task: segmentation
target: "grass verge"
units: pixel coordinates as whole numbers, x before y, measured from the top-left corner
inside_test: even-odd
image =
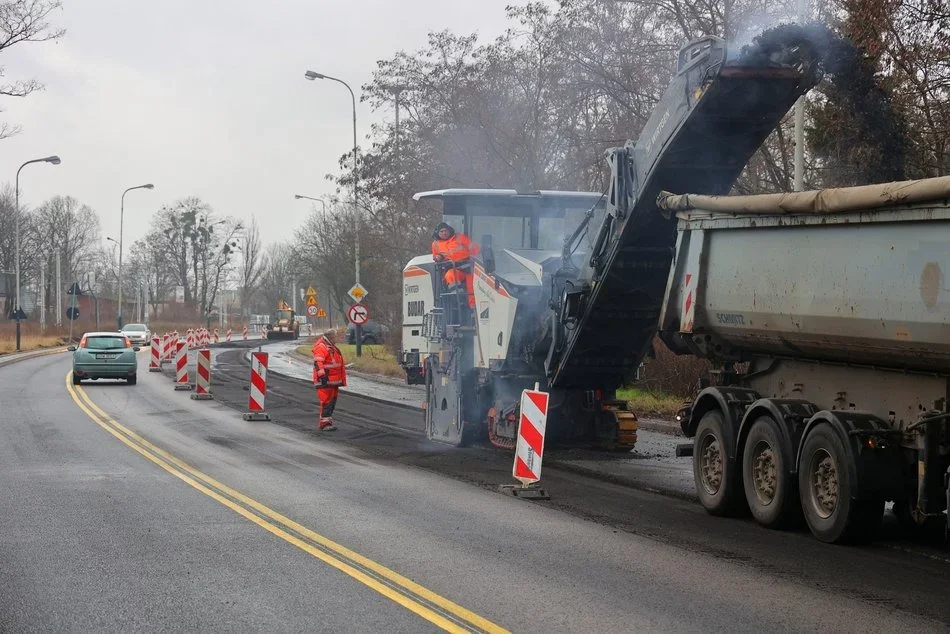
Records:
[[[632,410],[638,415],[650,415],[668,417],[673,416],[683,405],[685,399],[660,392],[652,392],[633,387],[617,390],[617,398],[628,401]]]
[[[362,357],[357,357],[355,351],[355,345],[345,344],[338,346],[343,354],[345,362],[352,365],[352,369],[361,372],[400,378],[405,378],[405,371],[397,362],[393,353],[382,345],[362,345]],[[297,353],[310,357],[312,345],[305,345],[297,347]]]

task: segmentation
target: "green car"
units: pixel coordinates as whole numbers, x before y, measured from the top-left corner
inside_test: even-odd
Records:
[[[138,362],[136,354],[141,348],[133,346],[128,338],[120,332],[93,332],[84,334],[78,346],[69,346],[68,350],[73,351],[72,382],[77,386],[84,379],[97,379],[101,378],[124,379],[131,385],[136,384]]]

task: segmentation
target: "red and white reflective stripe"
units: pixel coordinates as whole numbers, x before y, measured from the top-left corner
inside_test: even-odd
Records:
[[[209,349],[203,349],[198,351],[197,356],[197,378],[195,386],[195,392],[199,395],[205,395],[210,394],[211,355]]]
[[[188,348],[190,349],[195,347],[195,335],[193,330],[189,329],[186,334],[186,340]]]
[[[232,335],[232,331],[229,327],[226,332],[226,342],[231,342]]]
[[[215,344],[218,344],[220,341],[219,331],[216,327],[213,332],[213,340]]]
[[[246,342],[248,338],[248,331],[247,327],[244,327],[243,330],[243,338]]]
[[[681,326],[680,331],[686,333],[691,333],[693,329],[695,314],[695,287],[694,276],[688,272],[685,276],[685,295],[683,307],[683,311],[681,317]]]
[[[264,352],[253,352],[251,356],[251,371],[249,397],[249,402],[248,406],[249,412],[263,412],[266,393],[266,381],[268,357],[268,353]]]
[[[160,340],[158,336],[153,336],[151,342],[150,369],[155,368],[155,369],[160,368]]]
[[[530,390],[524,390],[521,399],[521,415],[518,433],[513,472],[513,477],[526,485],[538,481],[541,475],[542,458],[548,406],[548,394],[542,391]]]
[[[186,342],[178,341],[177,345],[176,364],[176,382],[180,384],[186,384],[189,382],[187,369],[188,363],[189,351]]]

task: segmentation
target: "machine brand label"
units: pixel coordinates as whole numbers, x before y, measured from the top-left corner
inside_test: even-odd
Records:
[[[422,300],[407,301],[407,316],[414,317],[423,316],[425,313],[424,301]]]
[[[723,325],[740,326],[746,326],[744,316],[741,314],[734,314],[716,313],[716,318],[718,323]]]
[[[419,292],[419,285],[414,285],[404,284],[404,295],[414,294]]]

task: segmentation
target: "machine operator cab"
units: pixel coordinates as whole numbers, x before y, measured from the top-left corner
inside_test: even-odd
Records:
[[[565,241],[585,219],[591,209],[603,214],[603,197],[600,193],[549,191],[525,193],[504,189],[449,189],[417,193],[413,200],[439,200],[442,205],[442,219],[460,233],[465,233],[479,248],[480,254],[471,257],[475,306],[469,310],[466,291],[447,292],[443,277],[451,263],[436,263],[431,254],[416,256],[403,270],[403,349],[400,358],[410,384],[424,384],[423,359],[430,354],[437,353],[446,339],[471,334],[475,339],[475,361],[477,367],[496,367],[505,362],[519,303],[525,306],[517,318],[540,318],[547,305],[541,298],[545,292],[550,292],[550,274],[561,266]]]

